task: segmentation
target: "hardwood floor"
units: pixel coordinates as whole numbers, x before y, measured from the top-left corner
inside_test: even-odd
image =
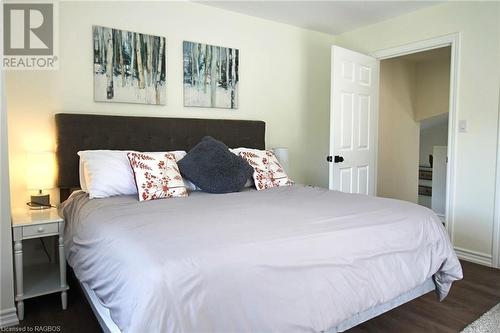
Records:
[[[429,293],[425,295],[351,329],[345,332],[352,333],[381,333],[394,332],[417,333],[424,332],[428,333],[435,332],[459,332],[466,326],[478,318],[492,307],[500,302],[500,270],[467,262],[461,261],[464,273],[464,279],[454,283],[448,296],[442,303],[438,301],[434,292]]]
[[[62,310],[61,303],[60,293],[47,295],[25,300],[25,314],[24,318],[17,327],[28,329],[25,331],[19,330],[16,332],[29,332],[28,328],[33,328],[32,332],[59,332],[84,333],[101,332],[100,326],[77,281],[68,265],[68,283],[70,287],[68,294],[68,305],[67,310]],[[39,329],[46,326],[46,330]]]
[[[350,333],[394,333],[407,333],[458,332],[495,305],[500,302],[500,270],[486,267],[462,261],[464,273],[464,279],[454,284],[448,297],[442,302],[438,301],[434,293],[430,293],[360,325],[348,331]],[[100,328],[75,278],[69,275],[70,290],[68,296],[68,309],[63,311],[60,306],[60,299],[59,294],[49,295],[25,301],[25,318],[18,327],[53,326],[61,327],[59,332],[80,332],[84,333],[100,332]]]

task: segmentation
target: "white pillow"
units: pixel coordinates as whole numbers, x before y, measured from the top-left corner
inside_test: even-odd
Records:
[[[80,163],[83,163],[83,183],[80,179],[82,190],[88,193],[90,199],[97,198],[104,198],[119,195],[130,195],[137,194],[137,190],[133,172],[128,158],[127,153],[133,151],[103,150],[89,150],[77,152],[80,158]],[[186,151],[174,151],[172,152],[178,161],[186,155]],[[86,186],[86,190],[82,188]]]
[[[86,181],[85,177],[84,164],[83,160],[80,157],[79,164],[79,175],[80,187],[82,191],[87,192],[88,192]]]

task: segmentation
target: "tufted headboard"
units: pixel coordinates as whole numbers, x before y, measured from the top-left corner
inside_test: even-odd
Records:
[[[116,150],[158,151],[182,150],[187,151],[199,142],[202,137],[209,135],[223,142],[230,147],[247,147],[259,149],[265,149],[265,123],[261,121],[176,118],[142,117],[60,113],[55,115],[57,142],[58,185],[61,192],[61,202],[69,196],[71,189],[79,187],[79,158],[76,153],[81,150],[105,149]]]

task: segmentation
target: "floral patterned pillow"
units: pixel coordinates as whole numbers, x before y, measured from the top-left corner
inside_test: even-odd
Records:
[[[253,177],[255,184],[257,190],[262,190],[274,187],[291,185],[293,182],[288,176],[272,151],[267,150],[245,149],[240,151],[239,150],[239,155],[245,159],[254,169]]]
[[[129,152],[127,155],[134,173],[135,179],[140,201],[152,200],[156,199],[176,197],[186,197],[188,194],[181,175],[178,168],[174,154],[170,153],[149,153]]]

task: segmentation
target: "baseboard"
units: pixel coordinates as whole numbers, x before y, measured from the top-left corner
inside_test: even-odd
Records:
[[[478,252],[464,249],[459,247],[454,247],[456,253],[459,258],[464,260],[483,265],[487,266],[492,267],[493,265],[492,255]]]
[[[0,328],[10,326],[17,325],[19,322],[17,315],[17,309],[14,307],[9,309],[1,310],[0,313]]]

